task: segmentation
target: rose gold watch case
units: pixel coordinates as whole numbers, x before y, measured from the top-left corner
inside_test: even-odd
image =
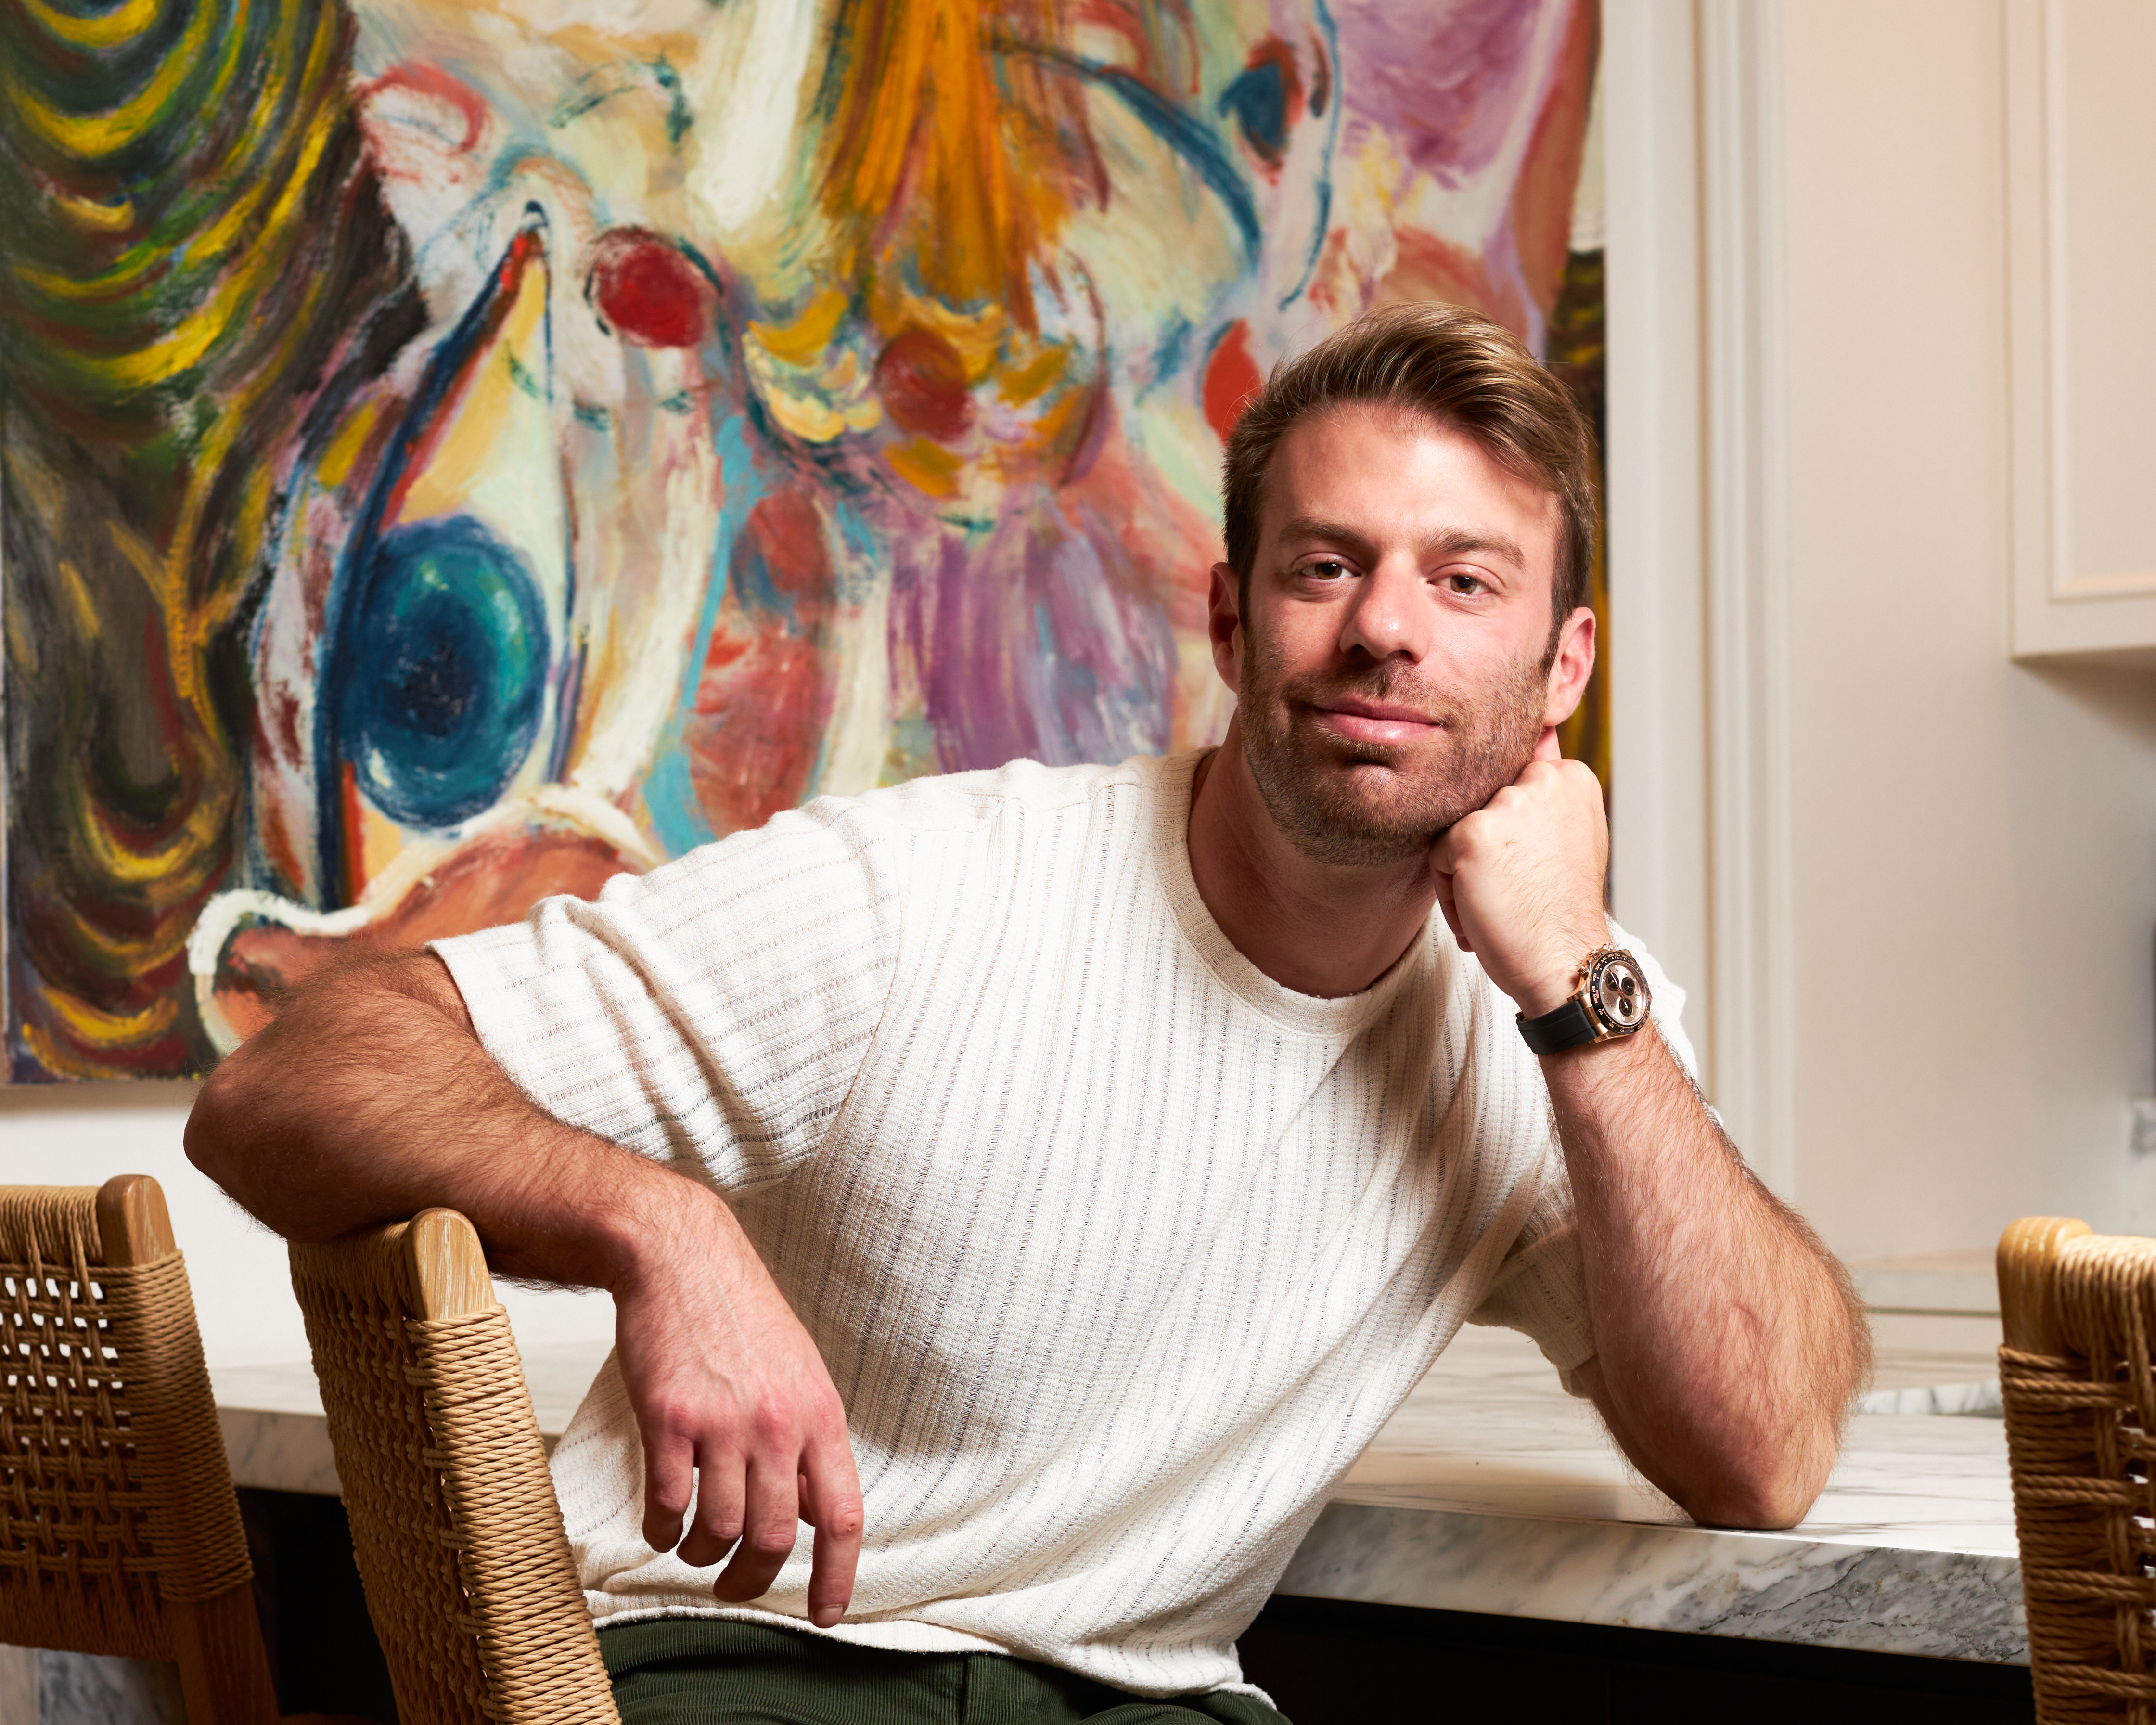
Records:
[[[1601,950],[1590,956],[1581,994],[1587,1009],[1602,1031],[1597,1040],[1636,1033],[1647,1020],[1652,993],[1639,962],[1626,949],[1612,947]]]

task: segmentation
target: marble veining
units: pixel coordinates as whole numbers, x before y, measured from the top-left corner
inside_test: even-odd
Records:
[[[1856,1410],[1861,1413],[1891,1413],[1953,1416],[2004,1417],[2003,1400],[1997,1379],[1987,1379],[1970,1383],[1931,1384],[1873,1390],[1859,1399]]]
[[[234,1486],[334,1496],[341,1491],[325,1420],[319,1411],[311,1414],[220,1405],[218,1417]]]
[[[0,1725],[188,1725],[177,1670],[169,1663],[11,1647],[0,1649]]]

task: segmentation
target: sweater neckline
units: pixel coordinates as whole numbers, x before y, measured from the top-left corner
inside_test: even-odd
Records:
[[[1298,993],[1268,977],[1225,935],[1203,901],[1190,866],[1188,834],[1196,767],[1216,750],[1207,747],[1159,759],[1155,785],[1153,850],[1158,879],[1182,935],[1217,980],[1234,996],[1281,1027],[1301,1034],[1329,1038],[1353,1037],[1387,1009],[1409,978],[1426,968],[1430,950],[1430,926],[1369,988],[1351,995],[1329,999]]]

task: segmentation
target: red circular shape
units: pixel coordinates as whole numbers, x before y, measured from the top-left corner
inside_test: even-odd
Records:
[[[1247,324],[1240,320],[1230,326],[1216,345],[1206,365],[1201,385],[1201,402],[1206,417],[1224,444],[1248,398],[1258,392],[1264,379],[1249,348]]]
[[[885,347],[875,364],[876,383],[886,412],[898,427],[948,443],[963,434],[972,422],[973,403],[963,362],[952,345],[941,335],[918,327],[903,330]]]
[[[711,287],[680,249],[660,236],[643,229],[619,229],[603,236],[598,243],[588,290],[602,318],[625,341],[653,347],[691,347],[701,345],[711,326]]]

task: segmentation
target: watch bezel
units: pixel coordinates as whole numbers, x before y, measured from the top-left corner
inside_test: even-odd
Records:
[[[1578,998],[1602,1033],[1597,1040],[1637,1034],[1651,1015],[1652,989],[1637,958],[1625,947],[1605,947],[1590,956]],[[1601,990],[1604,978],[1615,968],[1629,973],[1636,984],[1640,1004],[1637,1019],[1630,1024],[1613,1018],[1604,1004]]]

